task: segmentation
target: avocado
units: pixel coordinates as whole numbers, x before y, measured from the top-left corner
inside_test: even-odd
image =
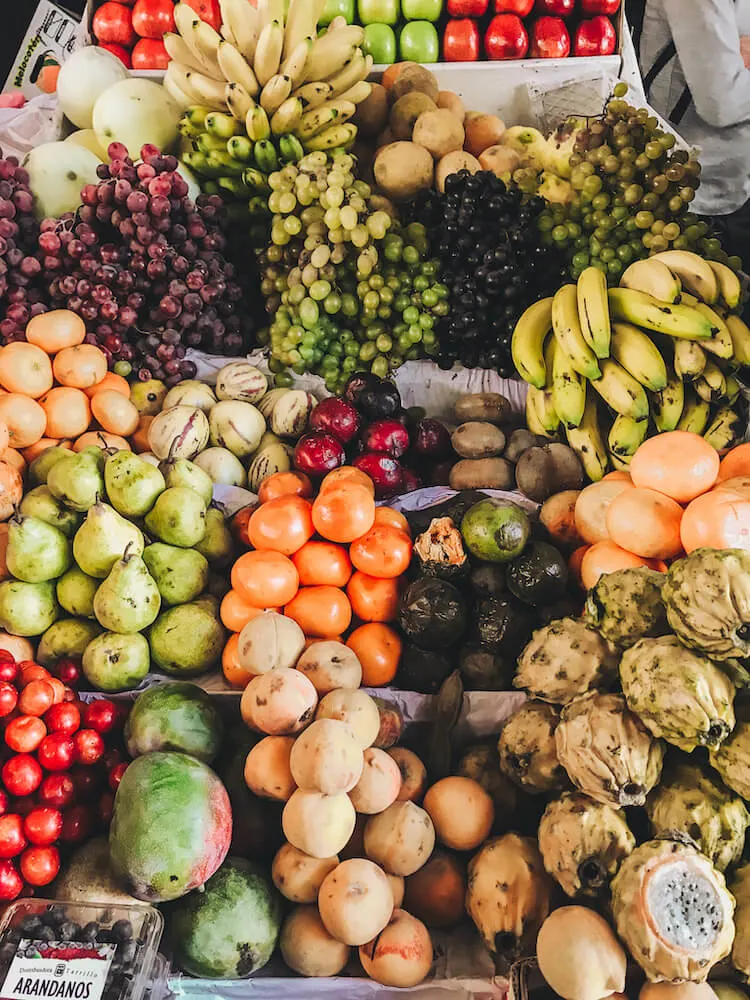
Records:
[[[433,578],[424,578],[411,583],[402,597],[399,610],[399,623],[407,638],[424,649],[441,650],[452,645],[461,639],[467,624],[467,608],[460,591],[448,582]]]
[[[525,603],[534,606],[551,604],[562,600],[566,595],[568,580],[568,568],[565,560],[558,550],[549,543],[541,541],[532,541],[521,555],[507,567],[506,580],[508,588],[513,595]]]

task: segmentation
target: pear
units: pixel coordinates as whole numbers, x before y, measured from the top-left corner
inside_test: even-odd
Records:
[[[162,462],[159,467],[164,476],[167,488],[184,487],[191,489],[202,497],[207,506],[212,500],[214,484],[209,475],[200,467],[188,459],[167,459]]]
[[[155,542],[145,548],[143,555],[143,560],[155,582],[164,603],[170,605],[179,605],[193,600],[201,594],[207,585],[209,574],[209,564],[205,557],[193,549],[186,549]]]
[[[101,632],[101,628],[94,622],[75,618],[69,618],[57,621],[48,628],[42,636],[38,646],[35,659],[43,666],[49,666],[64,658],[72,657],[80,660],[89,643]]]
[[[206,506],[202,497],[191,489],[184,487],[172,487],[167,489],[160,495],[151,511],[146,515],[145,524],[148,532],[168,544],[184,548],[194,547],[204,536],[206,529]]]
[[[128,517],[142,517],[152,508],[157,498],[166,488],[164,477],[159,470],[129,451],[120,451],[107,458],[104,473],[105,488],[111,505],[121,514]]]
[[[46,484],[49,473],[53,466],[62,459],[67,458],[72,456],[72,450],[59,446],[52,446],[47,448],[31,462],[29,469],[29,483],[36,485],[41,485]]]
[[[71,566],[72,559],[70,542],[60,530],[37,517],[23,515],[18,513],[10,521],[8,527],[8,541],[6,553],[6,562],[9,572],[18,579],[28,583],[38,583],[58,578]]]
[[[104,494],[104,482],[103,475],[105,456],[100,448],[90,447],[77,454],[70,454],[54,464],[47,477],[47,484],[53,495],[63,502],[65,506],[77,511],[86,512],[96,503],[98,497]]]
[[[107,630],[126,634],[139,632],[151,625],[158,615],[161,603],[159,591],[140,555],[134,554],[128,549],[120,560],[116,561],[109,575],[97,590],[94,600],[94,612],[99,623]]]
[[[114,564],[130,545],[130,552],[134,555],[142,555],[144,542],[141,532],[109,505],[99,501],[92,506],[73,540],[73,554],[78,565],[83,572],[99,579],[105,579],[109,574]]]
[[[148,673],[150,664],[149,646],[145,637],[139,633],[129,634],[119,634],[111,632],[104,632],[89,643],[83,655],[82,665],[84,674],[89,682],[97,689],[108,692],[116,692],[136,688]]]
[[[46,485],[40,485],[28,492],[24,497],[20,506],[21,514],[35,517],[62,531],[68,538],[72,538],[83,520],[79,513],[68,508],[54,496]]]
[[[222,512],[216,508],[209,508],[206,513],[206,530],[203,538],[195,546],[196,550],[204,556],[212,566],[220,567],[229,564],[233,554],[233,540],[224,516]]]
[[[207,671],[216,666],[220,660],[226,637],[226,633],[216,615],[200,602],[193,602],[169,609],[161,614],[149,631],[149,643],[153,664],[167,673],[176,676],[189,676]]]
[[[199,598],[191,602],[194,606],[202,608],[218,619],[220,616],[220,600],[214,594],[207,592],[202,594]]]
[[[87,575],[78,566],[74,565],[57,581],[56,593],[57,599],[62,608],[70,614],[79,618],[94,618],[94,596],[100,584],[100,580]]]
[[[137,382],[132,385],[130,393],[130,400],[135,405],[141,416],[155,416],[161,411],[164,398],[167,394],[167,387],[163,381],[156,379],[151,379],[145,382]]]
[[[55,587],[53,582],[28,583],[17,580],[7,580],[0,583],[0,628],[13,635],[24,636],[36,636],[41,634],[54,623],[59,614],[59,607],[55,598]]]

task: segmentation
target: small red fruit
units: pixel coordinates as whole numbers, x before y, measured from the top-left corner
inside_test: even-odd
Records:
[[[8,812],[9,806],[9,797],[5,791],[0,790],[0,816]]]
[[[374,421],[366,429],[362,438],[364,450],[374,452],[382,452],[394,458],[399,458],[408,450],[410,442],[408,431],[398,419],[383,419]]]
[[[403,471],[399,462],[387,454],[370,452],[354,458],[352,464],[371,478],[375,486],[375,492],[376,498],[381,499],[393,496],[400,492],[403,481]]]
[[[80,727],[81,721],[80,712],[75,704],[68,702],[63,702],[52,706],[45,714],[44,721],[50,733],[61,732],[67,735],[72,735],[77,732]]]
[[[43,775],[42,769],[36,759],[29,754],[19,754],[6,761],[0,772],[5,789],[13,796],[24,796],[33,794],[41,783]]]
[[[60,870],[60,859],[58,850],[52,846],[28,848],[22,855],[20,861],[21,876],[32,886],[42,886],[47,885],[54,880]]]
[[[64,843],[76,843],[86,839],[90,835],[93,825],[91,810],[85,806],[75,806],[65,812],[63,816],[63,823],[60,838]]]
[[[46,725],[42,720],[34,716],[20,716],[10,721],[5,730],[5,742],[10,749],[19,753],[32,753],[37,749],[47,733]]]
[[[117,57],[127,69],[132,69],[132,62],[130,52],[127,48],[117,43],[99,42],[99,47],[109,52]]]
[[[344,449],[340,441],[331,434],[318,431],[314,431],[301,437],[295,449],[294,458],[295,467],[313,477],[319,478],[332,471],[345,463],[346,457]]]
[[[68,770],[72,765],[75,759],[75,749],[73,741],[70,736],[59,732],[46,736],[39,746],[37,753],[39,762],[47,771],[61,771]]]
[[[101,734],[106,734],[117,727],[119,720],[117,704],[108,699],[98,699],[85,705],[82,712],[82,721],[84,728],[94,730]]]
[[[77,684],[81,676],[81,670],[80,665],[71,659],[63,659],[58,662],[56,670],[57,675],[62,682],[67,685],[73,685]]]
[[[15,709],[18,702],[18,694],[13,684],[8,681],[0,681],[0,717],[5,717],[11,714]]]
[[[21,853],[27,845],[27,841],[24,832],[22,819],[18,814],[12,813],[0,817],[0,858],[6,859],[14,857]]]
[[[19,674],[19,668],[17,663],[11,659],[0,659],[0,680],[11,683],[15,682]],[[12,655],[6,652],[8,651],[0,650],[0,655],[4,654],[9,657]]]
[[[59,809],[48,807],[34,808],[25,818],[23,826],[24,832],[30,843],[37,846],[46,846],[55,843],[59,838],[63,824],[63,815]]]
[[[57,700],[54,686],[46,680],[41,679],[31,681],[24,687],[18,700],[18,707],[23,714],[35,716],[42,716]]]
[[[161,39],[165,32],[171,32],[175,30],[174,12],[174,3],[170,0],[136,0],[132,13],[132,25],[134,30],[141,38],[154,39]]]
[[[110,787],[114,792],[117,789],[128,766],[129,765],[124,762],[115,766],[110,772],[108,781]]]
[[[111,792],[105,792],[101,797],[99,803],[99,816],[100,822],[107,827],[111,822],[114,804],[114,794]]]
[[[75,798],[75,785],[72,777],[68,774],[58,774],[49,774],[45,777],[40,786],[38,795],[40,803],[44,805],[62,809],[72,804]]]
[[[330,397],[321,401],[310,416],[309,425],[312,430],[327,433],[332,435],[343,444],[347,444],[355,438],[359,431],[361,420],[359,413],[351,403],[341,398]]]
[[[94,794],[98,791],[102,783],[104,776],[97,767],[78,765],[72,769],[71,774],[75,787],[77,800],[89,799]]]
[[[7,901],[16,899],[21,893],[24,887],[23,881],[12,861],[8,860],[4,860],[0,862],[0,900]]]
[[[77,762],[86,765],[92,765],[101,759],[105,749],[105,745],[101,735],[93,729],[82,729],[76,733],[73,739],[75,751],[75,758]]]

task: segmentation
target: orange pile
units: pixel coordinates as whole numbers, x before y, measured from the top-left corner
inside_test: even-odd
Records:
[[[683,431],[671,431],[646,440],[634,456],[627,472],[613,473],[582,491],[575,502],[574,524],[566,527],[575,532],[582,543],[571,556],[570,569],[585,589],[593,587],[602,574],[637,566],[649,566],[664,572],[672,561],[700,547],[750,549],[750,444],[739,445],[722,457],[699,435]]]
[[[411,560],[412,543],[407,520],[394,509],[375,506],[373,483],[365,474],[351,467],[342,467],[325,476],[314,500],[311,482],[303,473],[277,473],[264,481],[257,506],[238,512],[233,523],[235,537],[249,549],[235,563],[231,572],[232,589],[221,602],[222,623],[232,632],[223,655],[224,676],[231,685],[244,688],[251,676],[239,665],[237,654],[238,636],[244,625],[265,610],[279,610],[296,621],[311,642],[329,639],[346,641],[361,661],[364,686],[383,686],[395,677],[401,651],[401,639],[388,624],[396,618],[402,578]]]

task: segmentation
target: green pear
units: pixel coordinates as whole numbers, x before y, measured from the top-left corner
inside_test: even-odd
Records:
[[[87,512],[96,502],[98,497],[104,495],[104,483],[103,474],[105,457],[101,449],[94,447],[89,447],[77,454],[70,454],[54,464],[47,477],[47,484],[52,493],[68,507],[76,511]]]
[[[0,628],[11,634],[30,637],[40,635],[55,622],[59,614],[59,607],[55,598],[55,587],[53,582],[28,583],[17,580],[7,580],[0,583]]]
[[[169,609],[161,614],[149,631],[149,643],[153,665],[169,674],[179,676],[188,676],[204,672],[216,666],[220,660],[227,634],[218,619],[217,613],[210,610],[201,602],[191,602]]]
[[[191,489],[184,487],[172,487],[166,489],[159,497],[151,511],[146,515],[145,524],[148,532],[168,544],[184,548],[194,547],[204,536],[206,529],[206,506],[201,496]]]
[[[157,498],[167,487],[161,472],[132,452],[120,451],[106,459],[104,474],[106,492],[111,505],[121,514],[127,517],[142,517],[152,508]]]
[[[155,542],[145,548],[142,558],[155,581],[162,599],[167,605],[179,605],[193,600],[201,594],[207,585],[209,574],[209,564],[205,557],[193,549],[186,549]]]
[[[20,505],[21,514],[35,517],[62,531],[68,538],[72,538],[83,520],[79,513],[68,508],[54,496],[46,485],[40,485],[26,493]]]
[[[132,555],[141,555],[144,547],[144,539],[138,528],[124,518],[111,506],[100,501],[92,506],[73,540],[73,553],[78,566],[88,575],[104,580],[109,574],[115,562],[122,557],[129,544]]]
[[[39,643],[36,654],[36,661],[44,666],[48,666],[63,658],[71,657],[80,659],[91,640],[101,633],[101,629],[95,622],[74,618],[69,618],[56,621],[43,634]]]
[[[63,532],[37,517],[23,515],[18,513],[8,523],[8,541],[6,553],[6,562],[9,572],[18,579],[28,583],[38,583],[58,578],[71,566],[72,559],[70,542]]]
[[[130,393],[130,399],[143,417],[147,415],[154,416],[161,412],[163,401],[167,393],[167,387],[163,381],[156,379],[151,379],[145,382],[137,382],[132,385]]]
[[[195,546],[196,550],[204,556],[212,566],[225,566],[231,561],[233,554],[233,539],[223,514],[219,509],[211,507],[206,511],[206,530],[204,536]]]
[[[52,446],[47,448],[31,462],[29,469],[29,483],[36,485],[41,485],[46,484],[49,473],[53,466],[63,459],[73,456],[72,450],[57,446]]]
[[[139,633],[129,634],[119,634],[111,632],[105,632],[91,641],[83,654],[82,665],[84,674],[89,682],[97,689],[113,693],[137,687],[148,673],[150,664],[149,646],[145,637]]]
[[[57,581],[56,593],[58,602],[64,610],[75,617],[91,619],[95,618],[93,600],[101,581],[86,574],[75,564]]]
[[[141,631],[153,623],[159,612],[161,601],[159,591],[141,556],[127,550],[122,558],[114,564],[109,575],[97,590],[94,600],[94,612],[99,623],[109,631],[127,634]]]
[[[160,463],[159,467],[164,476],[167,488],[178,487],[183,487],[191,489],[202,497],[207,506],[213,498],[213,491],[214,485],[212,480],[206,472],[192,461],[185,459],[166,459]]]

